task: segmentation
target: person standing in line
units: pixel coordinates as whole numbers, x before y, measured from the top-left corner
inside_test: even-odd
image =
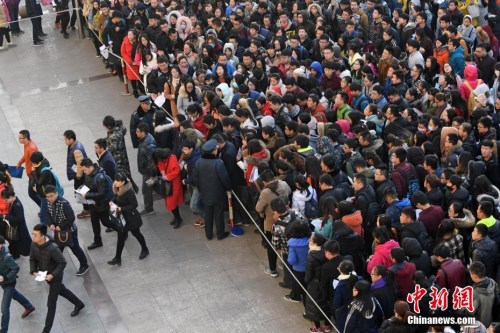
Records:
[[[196,162],[193,174],[193,183],[199,189],[203,202],[205,214],[205,233],[208,240],[213,239],[213,227],[215,223],[216,229],[217,239],[221,240],[227,237],[229,233],[225,231],[224,214],[224,209],[227,198],[226,192],[231,190],[231,185],[228,174],[223,162],[217,158],[217,140],[211,139],[202,146],[202,157]]]
[[[95,202],[90,205],[90,215],[94,237],[94,242],[86,248],[90,250],[103,246],[101,235],[101,223],[106,226],[109,226],[109,202],[111,198],[109,194],[112,188],[108,188],[109,184],[105,174],[101,168],[93,163],[91,159],[87,158],[82,160],[81,165],[85,174],[85,185],[90,189],[84,196],[85,200],[91,200]]]
[[[171,186],[171,194],[167,194],[165,201],[167,210],[171,212],[174,216],[174,218],[170,223],[174,229],[178,229],[182,221],[182,218],[180,214],[179,207],[184,201],[181,173],[177,157],[167,148],[157,148],[154,152],[154,157],[158,164],[158,169],[162,178],[165,180],[170,182]]]
[[[39,38],[47,36],[42,29],[42,20],[41,16],[43,15],[42,9],[39,0],[26,0],[26,9],[27,15],[30,19],[32,24],[33,38],[33,46],[43,46],[44,44],[43,40]]]
[[[138,170],[142,177],[142,191],[144,203],[144,208],[140,214],[143,215],[147,215],[154,214],[153,203],[153,183],[156,179],[157,171],[153,158],[154,151],[156,147],[156,143],[153,137],[149,132],[149,126],[145,123],[142,122],[137,125],[136,134],[139,139],[139,142],[137,158]]]
[[[75,223],[75,215],[70,203],[64,198],[59,196],[58,192],[54,186],[47,186],[46,191],[46,195],[48,203],[48,221],[49,229],[54,232],[55,238],[57,232],[65,231],[69,231],[73,241],[67,242],[69,245],[58,244],[62,253],[67,245],[80,262],[80,267],[75,275],[80,276],[84,275],[89,269],[87,259],[78,241],[78,231]]]
[[[12,299],[15,300],[23,306],[25,310],[21,316],[23,320],[32,314],[35,310],[35,308],[27,298],[16,289],[17,275],[20,269],[17,263],[14,259],[5,245],[5,238],[0,235],[0,285],[3,290],[3,295],[1,308],[2,316],[0,329],[2,333],[7,333],[10,319],[10,307]]]
[[[72,130],[68,130],[64,132],[64,141],[67,146],[67,159],[66,168],[68,180],[74,180],[74,189],[77,189],[84,184],[85,178],[81,166],[81,161],[88,156],[87,155],[84,146],[80,142],[76,140],[76,133]],[[89,206],[84,204],[82,212],[77,214],[77,218],[81,219],[85,218],[90,217]]]
[[[106,140],[106,146],[112,155],[114,159],[116,166],[116,172],[120,172],[125,174],[128,178],[132,184],[133,188],[136,193],[138,192],[138,188],[131,176],[130,166],[125,142],[125,136],[127,132],[126,128],[123,124],[122,120],[115,120],[112,116],[108,115],[103,120],[103,125],[106,129],[107,133]]]
[[[147,247],[145,239],[140,230],[142,224],[142,220],[141,216],[137,210],[138,204],[136,196],[132,188],[132,186],[125,174],[119,173],[115,175],[113,187],[114,198],[110,205],[117,205],[116,209],[118,213],[121,213],[126,222],[126,224],[123,230],[118,232],[118,237],[116,249],[116,254],[114,258],[107,263],[110,265],[116,265],[121,266],[121,256],[129,230],[136,239],[137,239],[141,246],[141,252],[138,258],[141,260],[145,258],[149,255],[149,250]]]
[[[40,208],[41,204],[41,200],[35,191],[33,191],[33,180],[32,176],[33,170],[32,171],[33,166],[31,160],[32,154],[38,151],[37,145],[31,139],[30,132],[27,130],[21,130],[18,136],[18,140],[23,146],[23,155],[16,165],[16,169],[25,164],[26,168],[25,169],[29,180],[28,183],[28,195]]]
[[[7,5],[8,10],[11,21],[17,21],[19,17],[19,8],[20,0],[6,0],[5,2]],[[17,37],[21,34],[25,34],[25,31],[21,30],[19,24],[19,22],[11,22],[10,24],[10,28],[13,35],[13,36]]]
[[[47,303],[47,314],[44,328],[42,333],[50,333],[55,316],[57,301],[59,295],[65,298],[75,306],[71,313],[71,317],[77,316],[86,305],[63,284],[63,276],[65,267],[67,263],[62,253],[52,239],[47,236],[47,226],[43,224],[37,224],[33,229],[32,237],[33,239],[30,258],[30,273],[36,277],[39,275],[39,272],[47,272],[45,279],[49,285],[49,291]]]
[[[116,164],[114,159],[112,155],[107,149],[107,144],[105,139],[101,138],[94,142],[94,150],[96,154],[98,164],[111,179],[114,179],[115,175],[117,171],[116,168]],[[115,231],[111,228],[107,227],[105,231],[110,232]]]

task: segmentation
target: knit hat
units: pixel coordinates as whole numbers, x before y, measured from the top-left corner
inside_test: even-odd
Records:
[[[476,101],[481,105],[484,107],[485,106],[486,106],[488,98],[487,98],[485,94],[481,94],[476,97],[475,96],[475,101]]]
[[[261,119],[261,123],[262,127],[264,127],[268,126],[274,128],[275,126],[275,121],[273,117],[271,116],[266,116]]]
[[[298,76],[299,77],[306,78],[306,73],[304,69],[299,67],[300,68],[295,69],[293,72],[293,74]]]

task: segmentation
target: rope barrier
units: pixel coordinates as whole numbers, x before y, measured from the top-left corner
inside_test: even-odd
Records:
[[[233,190],[231,191],[233,195],[238,201],[243,209],[250,219],[254,224],[269,246],[271,247],[283,264],[285,268],[289,271],[294,280],[299,284],[301,288],[306,294],[321,313],[331,326],[337,333],[341,333],[333,323],[329,316],[328,317],[323,310],[309,293],[306,288],[302,285],[298,279],[293,273],[291,269],[283,258],[278,251],[274,248],[272,244],[267,238],[265,234],[254,219],[243,203]]]
[[[6,23],[13,23],[25,21],[28,21],[35,18],[40,18],[44,16],[48,16],[53,14],[57,14],[66,12],[70,12],[76,10],[77,10],[77,8],[74,8],[65,10],[57,11],[53,11],[46,14],[39,15],[26,18],[24,18],[12,21],[12,20]]]

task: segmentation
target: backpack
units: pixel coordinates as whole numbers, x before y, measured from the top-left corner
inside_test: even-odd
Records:
[[[317,200],[313,198],[315,197],[314,196],[315,191],[314,188],[311,197],[311,199],[305,202],[305,208],[304,213],[306,218],[310,219],[314,219],[319,217],[320,215],[319,205]]]
[[[421,232],[423,233],[418,233],[416,236],[416,238],[419,242],[423,249],[425,251],[428,253],[432,253],[432,246],[433,244],[432,239],[428,233],[426,232]]]
[[[420,185],[416,176],[414,175],[409,175],[405,172],[400,169],[396,169],[395,171],[399,172],[407,181],[408,185],[407,198],[410,199],[412,195],[416,192],[421,190]]]
[[[94,178],[95,186],[97,186],[97,178],[102,176],[105,177],[106,183],[106,192],[104,196],[105,200],[109,201],[113,199],[114,196],[113,191],[113,182],[109,176],[107,175],[105,171],[103,171],[98,173],[97,173],[95,177]]]
[[[376,223],[378,216],[382,211],[379,203],[375,201],[371,201],[373,202],[369,202],[366,212],[365,216],[363,216],[363,223],[364,227],[369,226],[376,226]],[[363,195],[368,199],[364,193],[361,193],[360,196]]]
[[[61,198],[64,194],[64,190],[60,183],[60,182],[57,176],[52,170],[50,167],[44,167],[40,170],[43,172],[44,171],[49,170],[52,176],[54,185],[55,186],[58,193]]]

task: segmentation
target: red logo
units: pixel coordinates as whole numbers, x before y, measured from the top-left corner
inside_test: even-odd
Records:
[[[455,287],[452,296],[452,306],[453,310],[456,310],[464,308],[470,312],[474,312],[473,299],[473,289],[471,285],[463,288],[459,287]],[[429,308],[432,310],[442,309],[440,310],[447,310],[449,305],[448,302],[449,291],[444,288],[440,289],[440,290],[433,286],[432,285],[430,295],[431,299],[429,302]],[[419,301],[427,294],[427,290],[423,289],[417,284],[413,293],[408,294],[406,300],[409,304],[413,304],[413,312],[420,313]]]

